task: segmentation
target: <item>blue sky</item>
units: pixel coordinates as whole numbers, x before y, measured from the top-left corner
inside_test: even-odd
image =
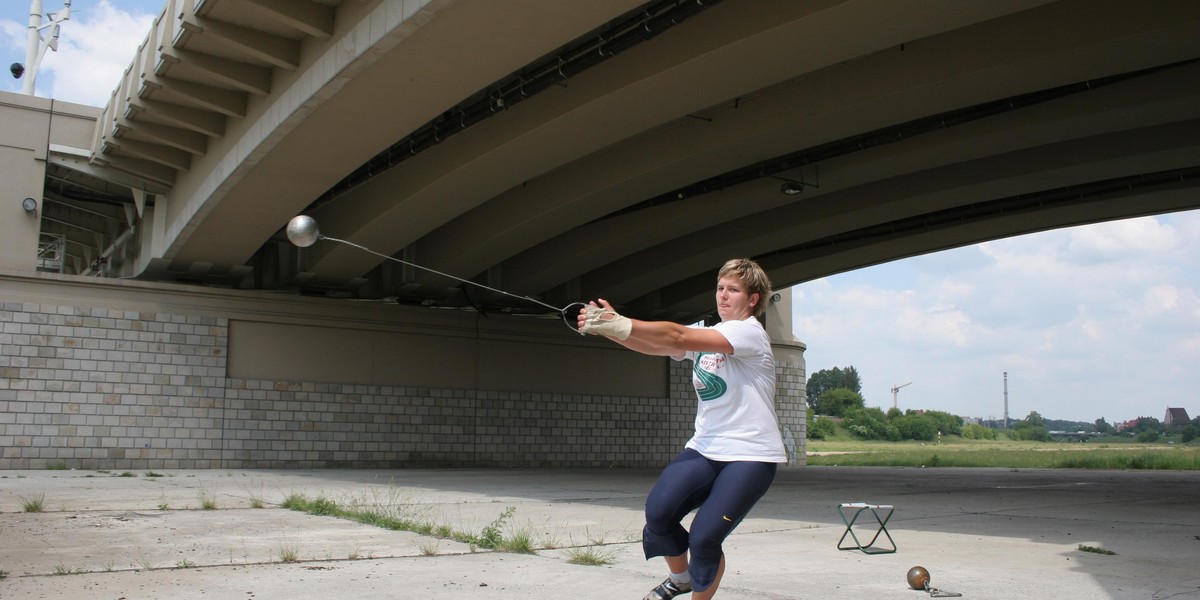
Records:
[[[57,51],[47,52],[36,80],[35,95],[94,106],[105,106],[125,69],[130,66],[136,48],[146,39],[152,20],[162,12],[166,4],[165,0],[72,0],[69,20],[63,22]],[[6,65],[25,61],[30,8],[29,0],[0,0],[0,48]],[[20,92],[23,84],[6,73],[1,79],[0,90]],[[62,12],[64,0],[43,0],[42,13],[55,12]]]
[[[898,407],[942,410],[965,416],[1000,418],[1003,414],[1003,372],[1008,372],[1009,415],[1018,419],[1035,410],[1047,418],[1091,421],[1103,417],[1113,423],[1141,416],[1163,417],[1167,406],[1186,408],[1192,417],[1200,411],[1200,210],[1032,234],[890,263],[799,285],[793,289],[796,335],[807,344],[807,372],[853,365],[860,373],[868,406],[891,407],[891,386],[912,381],[897,394]],[[58,52],[48,53],[34,91],[40,96],[103,107],[165,2],[161,0],[73,0],[71,19],[64,24]],[[0,0],[0,44],[10,63],[24,61],[29,3],[25,0]],[[1,89],[19,92],[22,82],[5,76]],[[63,0],[43,0],[43,12],[62,10]]]
[[[1147,415],[1161,420],[1168,406],[1185,408],[1194,417],[1200,408],[1200,212],[1192,211],[1050,231],[976,245],[859,270],[793,287],[796,334],[807,346],[807,372],[853,365],[861,375],[868,406],[892,407],[891,387],[913,381],[897,393],[897,407],[943,410],[965,416],[1002,418],[1004,411],[1003,373],[1008,372],[1009,417],[1022,418],[1033,410],[1047,418],[1090,421],[1103,417],[1112,423]]]

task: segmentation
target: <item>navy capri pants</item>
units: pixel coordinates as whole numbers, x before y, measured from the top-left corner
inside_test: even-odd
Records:
[[[646,524],[643,531],[643,547],[647,559],[657,556],[678,556],[690,551],[689,570],[695,591],[703,591],[714,583],[722,554],[722,543],[770,487],[777,469],[777,463],[745,461],[727,462],[710,460],[691,448],[685,450],[666,466],[646,500]],[[698,508],[689,532],[680,524],[685,516]]]

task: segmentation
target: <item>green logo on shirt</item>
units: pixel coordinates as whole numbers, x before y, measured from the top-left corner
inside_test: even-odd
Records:
[[[727,384],[724,379],[714,373],[727,359],[725,355],[717,353],[699,353],[696,358],[694,372],[698,396],[701,401],[707,401],[719,398],[727,392]]]

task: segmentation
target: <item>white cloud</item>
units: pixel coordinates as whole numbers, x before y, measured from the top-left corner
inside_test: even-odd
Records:
[[[133,14],[118,10],[107,0],[101,0],[95,9],[75,23],[70,36],[65,35],[53,62],[48,56],[42,68],[55,72],[55,80],[48,94],[53,98],[96,106],[103,106],[107,103],[124,72],[128,68],[139,45],[145,41],[153,21],[153,15],[143,13]]]
[[[23,23],[19,23],[6,19],[0,21],[0,33],[3,37],[3,44],[6,50],[13,51],[16,57],[18,51],[23,60],[23,53],[26,46],[27,25]]]
[[[130,66],[137,48],[146,39],[155,15],[143,12],[130,12],[118,9],[110,0],[100,0],[94,4],[79,2],[73,4],[71,18],[63,23],[57,51],[47,51],[36,81],[36,95],[93,106],[103,106],[108,102],[126,68]],[[0,23],[0,33],[3,37],[5,46],[20,53],[23,59],[28,24],[6,20]],[[20,90],[20,83],[10,83],[8,89]],[[48,3],[46,9],[57,9]]]
[[[1087,263],[1097,261],[1125,262],[1170,251],[1180,243],[1178,234],[1173,227],[1151,218],[1141,218],[1104,223],[1070,230],[1070,240],[1067,247],[1067,254],[1075,263]]]
[[[1144,296],[1145,306],[1150,313],[1157,313],[1165,311],[1169,311],[1178,307],[1180,303],[1180,292],[1172,285],[1165,284],[1159,285],[1147,290]]]

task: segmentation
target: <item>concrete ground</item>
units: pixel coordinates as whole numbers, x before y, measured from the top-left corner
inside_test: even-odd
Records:
[[[0,588],[0,598],[199,599],[395,598],[400,599],[639,599],[666,574],[662,561],[646,561],[640,551],[641,506],[657,470],[325,470],[321,471],[191,470],[162,472],[0,471]],[[904,577],[911,566],[922,565],[932,573],[932,586],[970,598],[1143,599],[1200,598],[1200,472],[805,467],[781,470],[772,489],[726,543],[728,569],[718,597],[727,600],[813,598],[917,599],[930,594],[909,589]],[[464,543],[277,508],[292,493],[477,534],[514,509],[502,523],[505,535],[527,534],[538,549],[534,555],[484,551]],[[898,547],[897,553],[872,555],[835,548],[845,528],[837,510],[838,503],[856,501],[896,505],[889,529]],[[571,564],[573,554],[609,559],[603,567]],[[40,500],[44,512],[24,512],[24,505]],[[1080,546],[1104,549],[1116,554],[1081,551]],[[871,534],[863,519],[854,531]]]

